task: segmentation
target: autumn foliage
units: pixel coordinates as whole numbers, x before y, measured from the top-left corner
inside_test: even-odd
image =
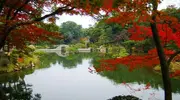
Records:
[[[114,3],[111,7],[109,4],[108,10],[106,5],[106,3],[104,8],[107,15],[111,16],[106,19],[107,24],[108,23],[118,23],[124,26],[130,25],[131,27],[128,28],[128,32],[131,34],[130,38],[131,40],[140,41],[150,38],[154,38],[153,37],[152,29],[150,25],[142,25],[142,23],[148,23],[148,24],[152,23],[156,23],[156,25],[160,39],[161,44],[164,50],[165,55],[165,59],[169,62],[178,61],[179,59],[177,52],[179,52],[180,44],[180,24],[177,18],[169,15],[165,12],[161,11],[152,12],[152,7],[150,4],[153,2],[146,0],[132,0],[134,1],[129,0],[125,0],[115,5]],[[154,49],[149,50],[147,54],[137,55],[136,54],[127,56],[125,57],[110,59],[100,60],[100,67],[98,68],[95,67],[97,72],[99,72],[105,70],[114,70],[115,68],[118,64],[122,64],[127,65],[130,71],[131,71],[136,68],[143,67],[153,67],[160,64],[159,57],[156,48],[152,48]],[[179,71],[175,71],[171,76],[175,76],[179,75]],[[168,47],[170,45],[174,45],[179,49],[175,49]],[[157,19],[153,20],[152,21],[152,17],[155,13]],[[160,3],[160,0],[158,0],[155,2]],[[113,12],[114,15],[112,16],[112,12]],[[118,1],[114,0],[114,2]]]
[[[130,71],[131,71],[136,68],[145,67],[152,67],[152,68],[160,63],[159,60],[158,55],[156,49],[156,48],[149,50],[147,54],[139,55],[130,55],[125,57],[119,58],[110,59],[102,60],[100,62],[101,67],[95,70],[99,71],[103,71],[104,69],[108,70],[118,65],[119,64],[123,64],[128,66]],[[168,27],[170,26],[166,24],[158,24],[157,26],[159,31],[159,35],[161,40],[161,44],[163,45],[165,54],[167,60],[177,51],[175,50],[166,48],[167,45],[174,44],[179,48],[180,48],[180,31],[177,30],[173,32],[172,28]],[[131,35],[130,39],[138,41],[140,41],[144,40],[148,38],[152,38],[152,34],[151,29],[150,27],[134,25],[133,27],[128,30]],[[180,75],[179,72],[180,71],[178,71],[174,73],[170,76],[175,76]],[[178,55],[177,57],[175,57],[173,61],[177,61],[179,59]],[[109,67],[111,68],[108,69],[108,67]],[[179,25],[178,23],[177,26]]]
[[[148,54],[140,55],[130,55],[126,57],[110,59],[105,60],[101,60],[101,65],[97,72],[104,70],[115,70],[117,64],[123,64],[129,66],[130,71],[134,69],[134,68],[147,66],[148,67],[152,67],[160,62],[162,71],[163,81],[165,89],[166,100],[172,100],[171,87],[169,77],[169,72],[168,67],[170,63],[180,52],[179,50],[180,46],[180,25],[179,20],[175,17],[169,15],[165,12],[157,10],[158,5],[163,0],[1,0],[0,5],[0,50],[8,41],[8,44],[14,45],[22,47],[27,42],[35,42],[41,40],[46,40],[51,41],[50,37],[60,37],[55,33],[49,32],[37,26],[40,24],[38,22],[42,21],[45,19],[49,19],[50,22],[55,22],[56,15],[61,15],[64,13],[69,14],[73,14],[90,15],[95,17],[103,12],[107,19],[106,20],[107,24],[112,22],[120,24],[123,26],[132,26],[127,30],[132,34],[130,38],[134,40],[139,41],[149,38],[153,38],[156,48],[149,50]],[[174,45],[179,49],[168,48],[168,45]],[[177,71],[171,76],[179,75],[179,71]],[[148,25],[141,25],[144,23],[148,23]]]
[[[57,15],[68,14],[86,14],[91,15],[93,11],[94,12],[98,12],[100,8],[98,6],[103,2],[94,0],[93,1],[85,0],[34,0],[1,0],[0,7],[0,49],[6,44],[7,44],[19,47],[24,47],[27,42],[36,42],[41,40],[42,41],[47,41],[54,42],[49,37],[53,38],[57,38],[61,39],[63,37],[58,33],[52,32],[48,32],[48,30],[39,27],[39,26],[42,22],[44,19],[48,19],[49,22],[55,23],[56,21]]]

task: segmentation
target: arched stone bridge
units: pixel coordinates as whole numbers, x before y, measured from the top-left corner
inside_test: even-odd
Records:
[[[60,45],[55,49],[60,50],[62,50],[63,47],[68,48],[70,46],[63,44],[61,45]]]
[[[69,56],[67,55],[69,54],[67,50],[65,53],[62,53],[62,49],[63,50],[62,48],[67,48],[70,46],[63,44],[61,45],[60,45],[55,49],[39,49],[35,51],[42,51],[46,52],[55,53],[59,56],[64,57]]]

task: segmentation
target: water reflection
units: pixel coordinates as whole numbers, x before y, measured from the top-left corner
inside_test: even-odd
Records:
[[[58,64],[62,64],[64,68],[69,68],[67,69],[76,68],[78,64],[82,64],[83,59],[89,59],[94,57],[98,54],[96,54],[80,53],[72,55],[66,56],[68,57],[63,57],[59,56],[54,53],[50,53],[52,54],[46,54],[41,56],[40,59],[41,59],[41,63],[39,68],[46,68],[50,67],[50,64],[56,64],[57,61]]]
[[[100,75],[107,78],[113,82],[115,84],[120,84],[124,82],[128,83],[132,83],[136,82],[138,84],[145,84],[150,83],[152,88],[156,89],[163,88],[161,77],[161,75],[154,73],[152,70],[143,68],[138,69],[131,72],[129,72],[129,70],[125,67],[123,66],[119,67],[121,66],[117,67],[120,69],[117,70],[112,72],[108,71],[103,71],[105,72],[100,73]],[[170,80],[172,81],[172,91],[175,93],[180,93],[180,86],[178,85],[180,82],[180,80],[174,79]]]
[[[33,92],[32,85],[28,84],[27,85],[24,79],[24,77],[27,73],[28,74],[32,73],[32,70],[28,71],[26,71],[26,73],[21,72],[17,73],[11,73],[7,75],[7,74],[0,75],[0,100],[39,100],[41,99],[41,95],[39,94],[33,94]]]
[[[132,95],[144,100],[150,99],[155,100],[157,99],[162,100],[163,98],[163,93],[161,77],[160,75],[155,73],[149,69],[143,69],[143,68],[129,72],[127,68],[121,65],[118,66],[118,70],[114,71],[115,72],[109,71],[105,71],[100,73],[96,73],[92,74],[88,72],[88,68],[94,65],[98,65],[98,60],[103,59],[110,57],[109,55],[99,54],[92,54],[84,53],[80,54],[70,55],[66,57],[61,57],[57,55],[52,53],[53,54],[48,54],[40,56],[41,62],[38,69],[34,70],[29,70],[23,71],[16,73],[12,73],[1,75],[0,76],[1,95],[8,98],[18,98],[18,97],[38,100],[41,97],[42,100],[102,100],[106,100],[113,97],[120,95]],[[172,79],[173,96],[173,100],[179,100],[180,96],[180,85],[179,87],[180,80]],[[150,84],[150,88],[144,89],[148,83]],[[142,91],[135,91],[140,89]]]

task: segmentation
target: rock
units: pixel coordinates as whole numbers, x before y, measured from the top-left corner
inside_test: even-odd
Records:
[[[131,95],[123,96],[119,95],[121,96],[116,96],[110,99],[107,100],[142,100],[136,97]]]

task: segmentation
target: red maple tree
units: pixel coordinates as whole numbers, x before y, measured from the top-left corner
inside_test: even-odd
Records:
[[[50,32],[48,32],[48,31],[38,27],[40,21],[41,22],[46,18],[50,20],[48,21],[54,22],[57,15],[62,15],[63,13],[72,14],[90,14],[93,10],[93,12],[97,12],[99,8],[98,5],[101,1],[95,0],[93,1],[85,0],[1,0],[0,7],[0,50],[5,44],[7,40],[9,44],[10,44],[23,47],[22,46],[24,45],[25,41],[33,41],[35,42],[42,39],[43,40],[48,40],[50,39],[46,37],[54,37],[61,38],[61,36],[56,33]]]
[[[130,70],[132,70],[138,67],[152,67],[156,65],[160,64],[161,68],[162,75],[165,92],[165,100],[172,100],[171,87],[170,76],[169,71],[169,67],[172,61],[177,61],[175,60],[179,59],[178,54],[180,54],[180,50],[178,48],[178,50],[167,48],[167,44],[173,44],[180,48],[180,32],[179,28],[180,24],[177,18],[168,15],[167,13],[160,11],[157,10],[158,4],[161,3],[161,0],[124,0],[120,1],[116,0],[110,0],[113,1],[113,2],[111,6],[105,6],[103,9],[107,16],[109,14],[109,18],[105,21],[109,23],[113,22],[121,24],[123,26],[128,25],[132,25],[132,27],[128,29],[129,33],[131,33],[131,35],[130,39],[134,40],[139,41],[149,38],[153,38],[156,48],[149,50],[147,54],[141,55],[130,55],[126,57],[110,59],[102,60],[100,60],[100,67],[98,68],[95,67],[97,72],[104,70],[112,70],[116,69],[114,67],[118,64],[123,64],[128,66]],[[180,75],[179,70],[171,75],[172,76]],[[145,22],[149,24],[149,26],[143,26],[140,24]]]

